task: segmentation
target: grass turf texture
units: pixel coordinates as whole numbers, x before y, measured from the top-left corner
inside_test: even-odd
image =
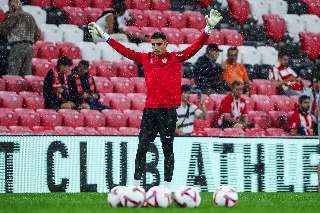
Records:
[[[206,193],[202,192],[201,195],[202,200],[200,206],[194,209],[183,208],[179,208],[172,204],[169,209],[146,208],[110,208],[106,200],[108,194],[104,193],[70,193],[30,194],[17,194],[13,193],[3,194],[0,195],[0,212],[11,213],[21,212],[25,213],[32,212],[57,212],[61,213],[68,212],[87,212],[119,212],[123,213],[130,212],[159,212],[182,213],[191,212],[195,213],[200,212],[230,212],[234,213],[241,212],[253,212],[257,213],[264,212],[291,212],[298,213],[296,212],[311,213],[318,212],[320,200],[320,193],[286,193],[282,192],[276,193],[239,193],[239,199],[237,205],[232,208],[216,207],[212,201],[212,193]]]

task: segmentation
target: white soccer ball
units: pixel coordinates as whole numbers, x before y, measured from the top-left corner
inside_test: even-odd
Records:
[[[215,191],[213,195],[213,202],[214,202],[216,206],[227,207],[232,207],[235,205],[236,205],[238,199],[238,195],[236,191],[233,187],[229,186],[219,186]]]
[[[174,194],[174,203],[179,207],[181,207],[194,208],[199,206],[201,202],[201,198],[199,193],[197,189],[191,186],[181,186],[179,189],[178,188]]]
[[[142,187],[138,186],[130,186],[125,189],[120,199],[121,201],[122,206],[127,207],[140,207],[144,204],[145,200],[145,191]]]
[[[112,188],[108,194],[108,198],[107,199],[110,206],[114,208],[121,207],[122,205],[120,199],[123,193],[126,188],[125,186],[114,186],[116,187]]]
[[[166,208],[170,206],[171,204],[171,193],[169,189],[163,186],[155,186],[151,188],[150,188],[146,194],[146,201],[149,207],[159,207]]]

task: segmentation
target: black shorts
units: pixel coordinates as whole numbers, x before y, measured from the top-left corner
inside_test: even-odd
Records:
[[[139,137],[142,137],[146,139],[151,142],[152,140],[153,142],[156,137],[159,132],[160,133],[160,137],[169,139],[170,137],[173,141],[173,139],[175,132],[177,117],[176,109],[174,108],[145,108],[143,112],[142,120],[141,121]]]

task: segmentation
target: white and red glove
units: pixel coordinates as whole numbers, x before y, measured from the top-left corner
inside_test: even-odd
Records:
[[[210,17],[207,15],[205,16],[207,25],[206,26],[204,30],[206,34],[210,35],[212,30],[213,30],[216,25],[222,20],[222,16],[221,15],[217,10],[211,9],[210,13]]]
[[[106,42],[110,42],[109,41],[111,37],[105,32],[103,32],[103,30],[94,22],[92,22],[88,24],[88,28],[90,33],[95,35],[103,39],[105,39]]]

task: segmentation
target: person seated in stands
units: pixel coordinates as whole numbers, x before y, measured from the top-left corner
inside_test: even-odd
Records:
[[[224,85],[224,83],[221,76],[223,70],[227,68],[226,64],[221,65],[216,62],[219,56],[219,52],[222,52],[222,50],[218,48],[219,47],[215,44],[209,44],[206,49],[206,53],[203,56],[199,57],[195,64],[194,74],[194,78],[196,86],[200,89],[201,89],[203,93],[208,94],[208,95],[217,93],[220,94],[226,94],[230,91],[225,90]]]
[[[71,99],[69,93],[67,78],[66,74],[69,72],[73,63],[71,59],[66,56],[62,56],[57,60],[57,65],[54,69],[50,69],[47,74],[44,80],[44,85],[43,94],[45,101],[45,108],[58,110],[61,109],[72,109],[75,107],[75,103]]]
[[[245,99],[240,96],[243,94],[244,87],[244,83],[239,81],[234,81],[231,85],[231,94],[229,94],[223,99],[222,100],[220,106],[218,110],[217,120],[217,124],[221,129],[228,128],[242,128],[240,129],[253,128],[258,126],[256,125],[248,122],[247,110],[246,105]]]
[[[135,23],[136,19],[134,15],[135,14],[130,14],[127,10],[126,3],[124,2],[117,2],[114,7],[113,10],[107,10],[102,13],[96,21],[96,24],[98,24],[102,30],[103,30],[108,33],[111,37],[119,41],[128,42],[140,43],[146,41],[145,36],[132,34],[127,32],[126,31],[126,25],[132,25]],[[94,41],[101,41],[96,37],[95,37]],[[100,40],[103,41],[104,43],[104,40]]]
[[[227,60],[222,63],[222,65],[226,66],[226,69],[223,71],[222,76],[222,80],[223,78],[225,84],[225,88],[230,91],[231,89],[231,85],[234,81],[238,81],[243,82],[243,88],[244,94],[249,94],[250,88],[250,83],[248,75],[246,71],[246,69],[242,63],[237,62],[239,50],[235,47],[230,47],[227,52]]]
[[[305,81],[294,72],[288,65],[289,59],[290,59],[288,54],[287,53],[283,51],[279,51],[278,56],[278,60],[276,64],[271,68],[269,74],[269,78],[273,84],[277,87],[278,87],[282,88],[286,96],[291,96],[295,95],[300,96],[304,94],[310,97],[310,100],[312,104],[314,100],[314,97],[310,88],[306,85]],[[312,105],[309,109],[309,112],[313,111],[312,110]]]
[[[175,133],[180,136],[191,136],[194,129],[194,121],[195,117],[199,119],[207,119],[207,111],[205,106],[201,98],[201,92],[198,96],[198,102],[201,107],[201,109],[200,109],[194,104],[189,103],[191,89],[190,85],[182,85],[181,88],[181,104],[177,109],[177,116],[178,120],[176,124],[176,128]]]
[[[289,132],[291,136],[313,136],[314,131],[314,119],[309,110],[311,102],[310,101],[310,97],[306,95],[301,95],[299,98],[299,104],[297,108],[294,112],[290,117],[289,122],[289,128],[290,132]]]
[[[91,109],[100,111],[106,109],[110,109],[110,107],[102,104],[98,101],[100,97],[99,93],[96,87],[95,81],[89,72],[89,62],[85,60],[81,60],[78,65],[72,69],[71,73],[68,77],[68,81],[71,99],[73,100],[78,110],[85,109]]]

